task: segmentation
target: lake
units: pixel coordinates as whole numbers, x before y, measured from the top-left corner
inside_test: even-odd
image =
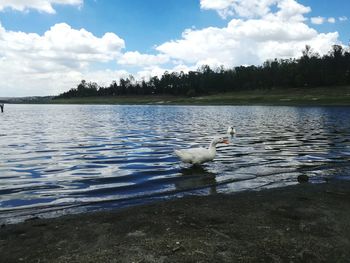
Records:
[[[33,216],[57,216],[67,213],[76,213],[94,210],[109,209],[191,194],[231,193],[246,190],[253,190],[297,184],[297,176],[309,175],[311,183],[321,183],[333,178],[350,179],[350,107],[206,106],[150,106],[88,105],[5,105],[5,111],[0,116],[0,222],[17,222]],[[237,133],[228,145],[218,145],[216,159],[199,167],[182,164],[174,154],[174,149],[207,146],[214,136],[225,134],[229,125],[235,126]]]

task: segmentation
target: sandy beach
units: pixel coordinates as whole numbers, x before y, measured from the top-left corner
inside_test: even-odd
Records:
[[[20,224],[2,226],[0,230],[0,262],[348,262],[350,257],[350,181],[334,181],[323,184],[313,184],[305,183],[289,187],[228,195],[194,196],[129,208],[121,210],[65,216],[54,219],[43,219],[31,220]]]

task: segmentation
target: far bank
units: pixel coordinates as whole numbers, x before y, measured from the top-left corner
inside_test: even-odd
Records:
[[[113,96],[97,97],[81,97],[62,99],[52,99],[43,103],[63,104],[132,104],[173,105],[254,105],[299,106],[325,106],[329,105],[350,106],[350,86],[344,87],[333,87],[311,88],[269,89],[271,90],[253,90],[232,92],[201,96],[191,97],[164,95]],[[30,102],[35,104],[35,101]]]

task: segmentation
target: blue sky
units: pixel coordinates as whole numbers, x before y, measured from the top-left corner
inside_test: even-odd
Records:
[[[153,46],[170,40],[179,38],[184,29],[194,26],[200,28],[211,26],[225,26],[225,21],[218,16],[215,12],[208,12],[200,10],[199,1],[195,0],[115,0],[111,1],[103,0],[96,1],[92,0],[85,0],[81,8],[75,8],[71,6],[66,6],[58,5],[54,6],[56,11],[54,15],[35,11],[25,12],[18,12],[10,10],[0,13],[0,20],[3,26],[9,30],[22,31],[29,33],[34,32],[42,34],[50,28],[53,24],[64,22],[69,24],[74,28],[84,28],[98,36],[102,36],[105,32],[113,32],[124,39],[128,44],[126,50],[137,50],[141,52],[154,52]]]
[[[296,57],[300,56],[302,48],[309,43],[317,53],[325,54],[333,44],[347,45],[350,39],[350,1],[345,0],[189,0],[44,0],[40,2],[28,0],[21,4],[13,0],[5,0],[0,3],[0,77],[3,84],[0,88],[0,97],[11,96],[54,95],[74,87],[83,79],[97,82],[102,85],[107,85],[113,81],[132,73],[137,79],[146,78],[152,75],[160,75],[165,71],[185,71],[194,70],[205,63],[215,68],[222,65],[228,68],[239,65],[262,64],[266,59]]]

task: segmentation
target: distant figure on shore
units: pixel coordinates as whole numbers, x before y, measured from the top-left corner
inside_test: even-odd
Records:
[[[4,110],[4,103],[0,103],[1,112],[5,111]]]

